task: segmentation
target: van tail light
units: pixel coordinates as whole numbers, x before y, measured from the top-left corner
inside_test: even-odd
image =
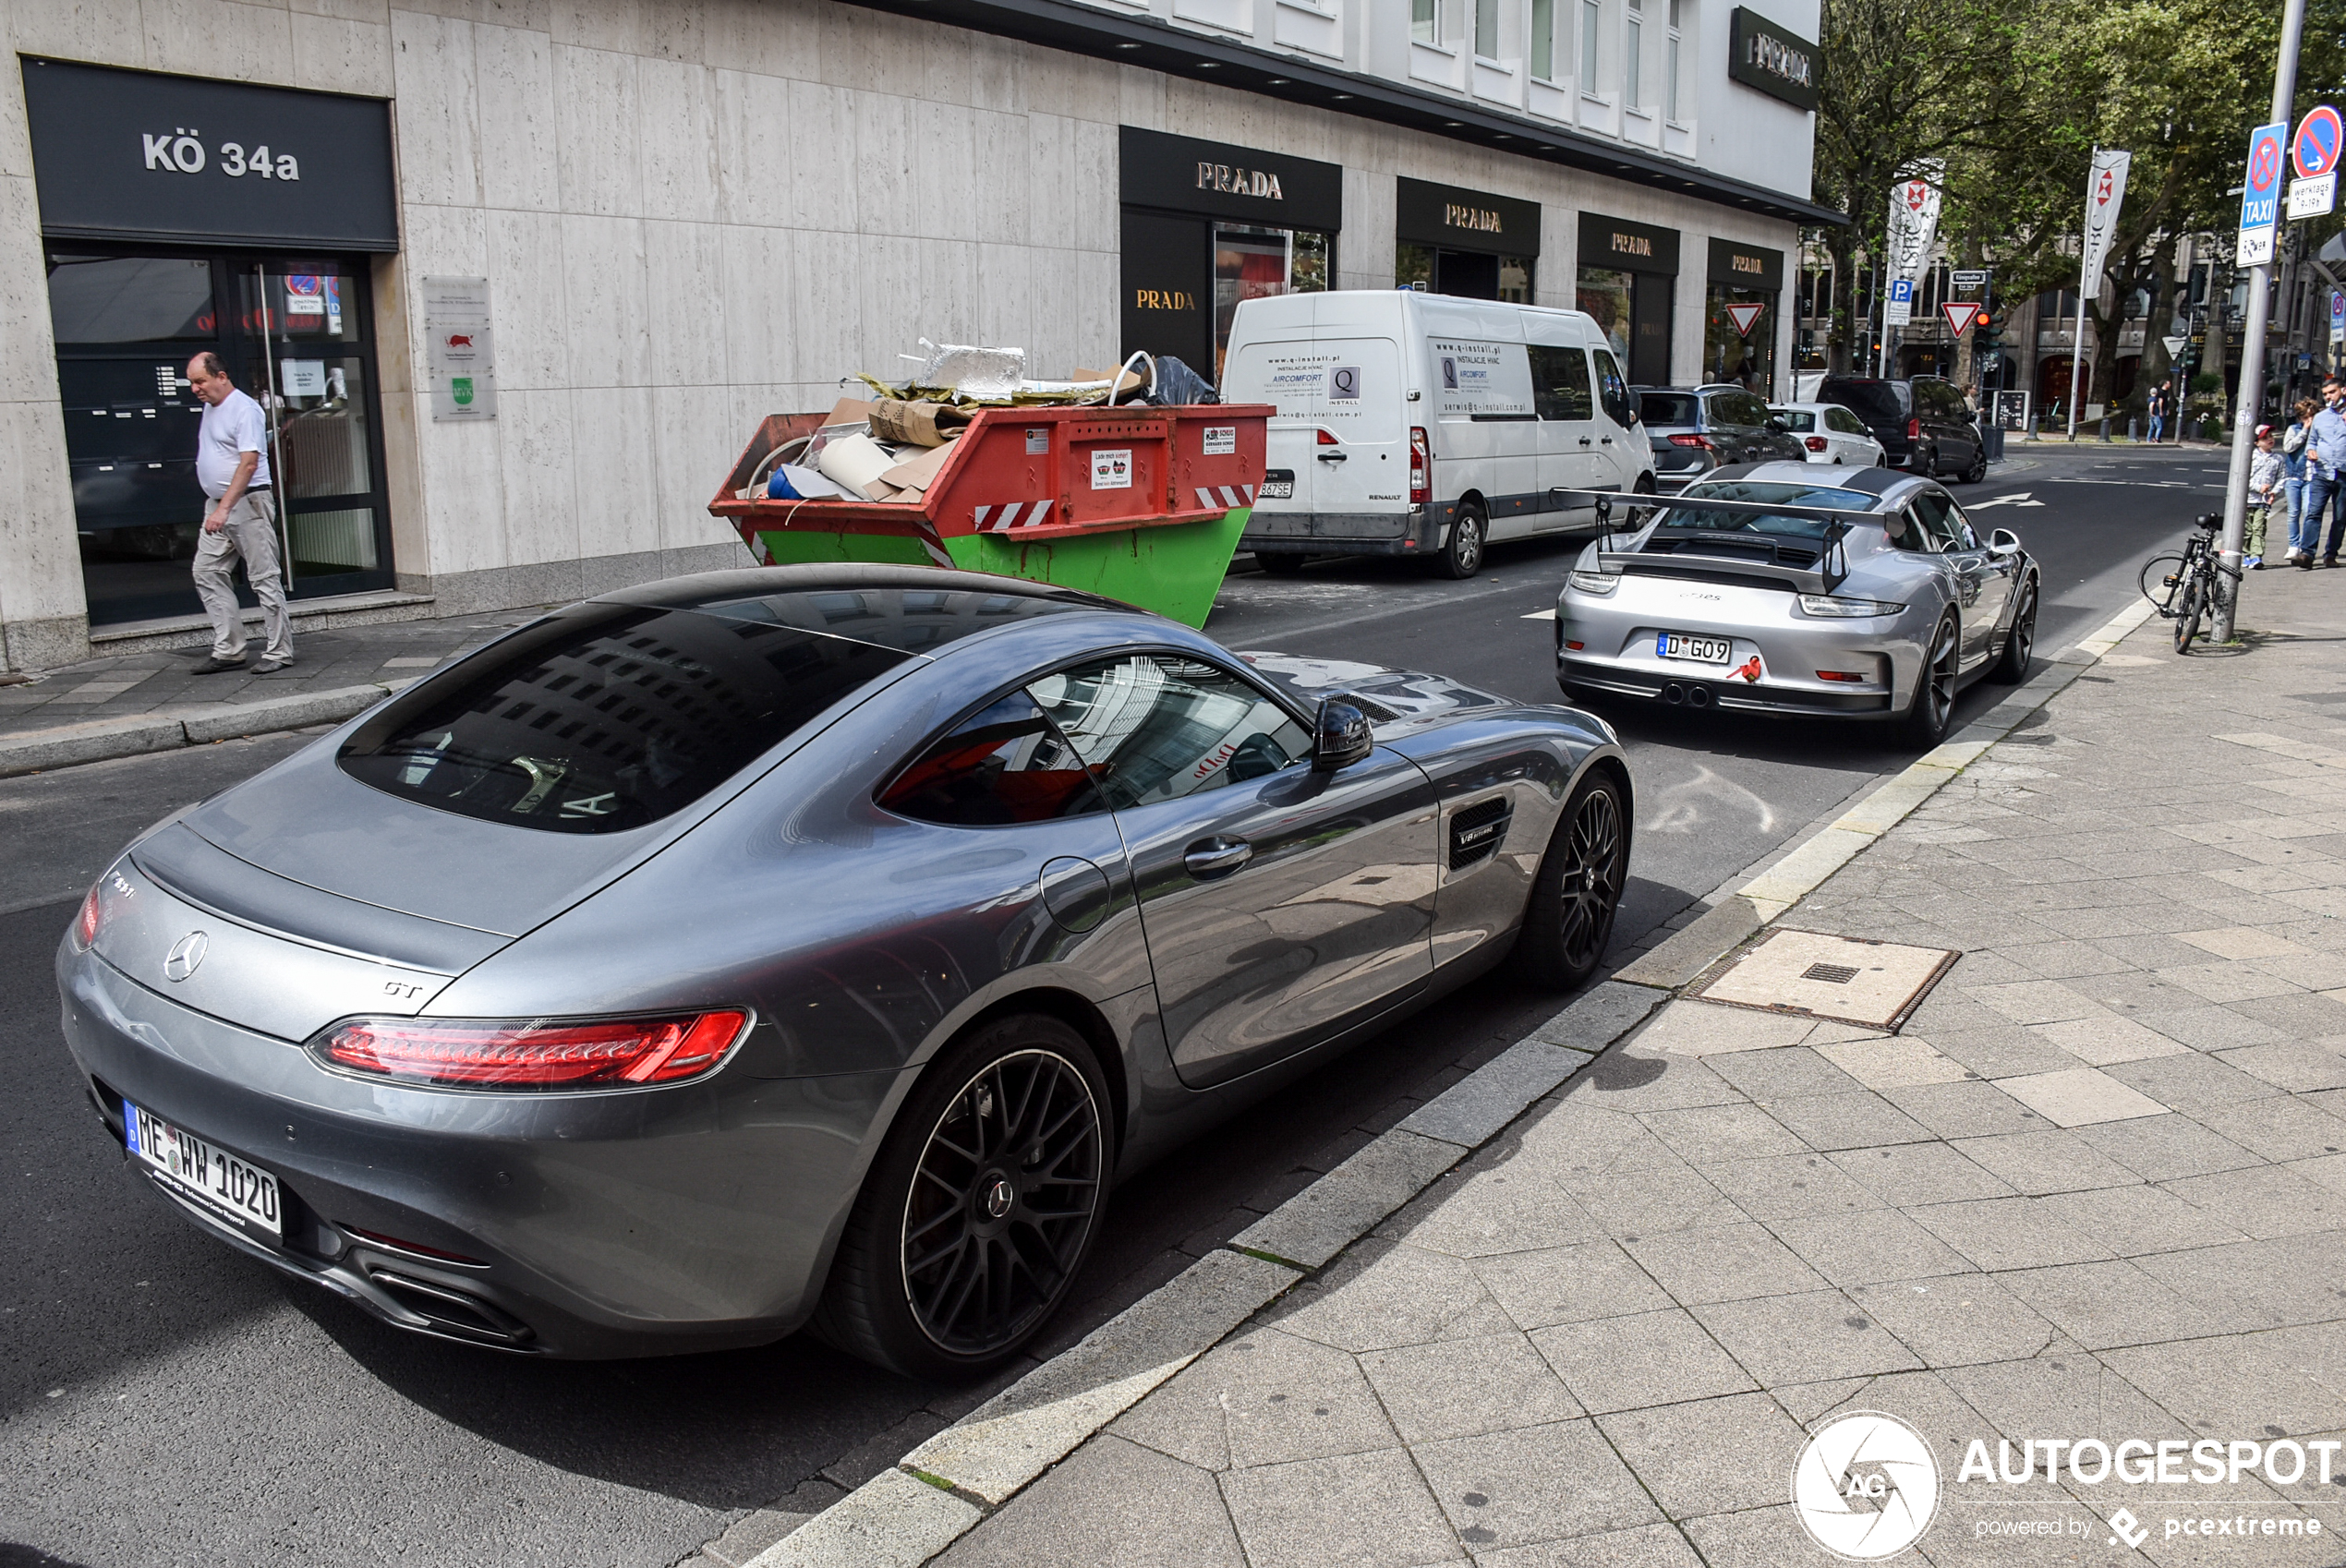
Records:
[[[1918,417],[1912,417],[1907,421],[1906,439],[1911,442],[1919,440],[1921,433],[1919,421]]]
[[[505,1090],[561,1090],[611,1088],[671,1082],[698,1076],[715,1067],[742,1035],[748,1018],[743,1011],[727,1010],[683,1016],[602,1020],[356,1019],[333,1026],[315,1047],[328,1062],[346,1069],[427,1085]]]
[[[1413,505],[1425,504],[1431,501],[1431,455],[1427,431],[1423,427],[1412,427],[1409,433],[1410,466],[1409,472],[1410,501]]]
[[[1805,446],[1809,452],[1822,452],[1828,450],[1828,441],[1820,436],[1810,436],[1805,439]]]
[[[1324,447],[1337,446],[1341,443],[1336,436],[1323,427],[1316,431],[1316,444]]]
[[[1711,451],[1715,451],[1715,443],[1706,435],[1696,433],[1675,433],[1667,437],[1669,443],[1675,446]]]

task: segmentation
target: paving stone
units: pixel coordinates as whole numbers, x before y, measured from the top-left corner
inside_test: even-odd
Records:
[[[939,1568],[1094,1568],[1102,1562],[1149,1568],[1245,1568],[1245,1560],[1213,1475],[1112,1436],[1103,1436],[1082,1447],[937,1560]]]
[[[1602,1235],[1602,1229],[1566,1191],[1533,1169],[1511,1163],[1493,1168],[1451,1173],[1385,1223],[1377,1233],[1424,1249],[1462,1258],[1553,1248]]]
[[[2134,966],[2085,941],[2063,939],[2059,941],[2021,945],[2000,949],[2001,955],[2028,971],[2034,977],[2056,980],[2122,971]]]
[[[2332,1230],[2346,1226],[2346,1197],[2292,1171],[2269,1164],[2167,1182],[2167,1189],[2194,1206],[2214,1213],[2224,1222],[2257,1239]]]
[[[2286,1330],[2105,1352],[2102,1359],[2113,1370],[2183,1421],[2204,1432],[2262,1434],[2272,1425],[2289,1431],[2313,1431],[2339,1424],[2341,1404],[2337,1386],[2317,1375],[2317,1351],[2310,1355],[2305,1342]]]
[[[2056,1125],[2064,1128],[2168,1114],[2169,1106],[2097,1068],[2080,1067],[2058,1072],[2031,1075],[2000,1081],[1998,1088]]]
[[[1706,1305],[1690,1308],[1698,1320],[1763,1386],[1886,1372],[1922,1366],[1905,1345],[1840,1291],[1829,1290]]]
[[[2034,1032],[2070,1055],[2092,1066],[2181,1054],[2191,1048],[2160,1033],[2132,1019],[2112,1015],[2031,1027]]]
[[[1480,1282],[1515,1326],[1530,1330],[1668,1308],[1671,1299],[1620,1248],[1608,1239],[1542,1251],[1485,1258],[1474,1265]]]
[[[852,1568],[885,1564],[912,1568],[941,1551],[979,1522],[980,1511],[966,1501],[892,1468],[884,1472],[751,1559],[745,1568]]]
[[[1832,1152],[1829,1157],[1838,1168],[1885,1202],[1899,1207],[1953,1200],[2007,1196],[2011,1188],[1944,1142],[1923,1142]]]
[[[2027,1026],[2000,1022],[1989,1028],[1954,1031],[1935,1031],[1929,1036],[1933,1043],[1945,1055],[1978,1077],[1990,1080],[2038,1071],[2054,1070],[2073,1065],[2075,1057],[2055,1046]]]
[[[1674,1000],[1659,1011],[1633,1039],[1639,1054],[1664,1053],[1694,1057],[1800,1044],[1816,1021],[1807,1017],[1689,1000]]]
[[[1783,1568],[1789,1564],[1826,1561],[1795,1517],[1788,1503],[1765,1508],[1706,1516],[1687,1521],[1683,1527],[1709,1568]]]
[[[2226,1244],[2244,1238],[2217,1213],[2193,1207],[2164,1188],[2143,1183],[2057,1194],[2042,1199],[2041,1207],[2078,1232],[2123,1257]]]
[[[1689,1164],[1591,1176],[1567,1185],[1589,1212],[1614,1236],[1650,1234],[1695,1226],[1731,1224],[1742,1217],[1735,1206]]]
[[[1871,1090],[1886,1091],[1917,1085],[1954,1082],[1965,1078],[1968,1069],[1919,1038],[1890,1038],[1819,1046],[1819,1053]]]
[[[1405,1245],[1373,1240],[1356,1247],[1324,1274],[1296,1290],[1264,1315],[1283,1330],[1353,1353],[1498,1332],[1516,1326],[1485,1289],[1470,1262]],[[1515,1255],[1537,1260],[1543,1253]]]
[[[1856,1092],[1862,1087],[1815,1050],[1806,1045],[1759,1052],[1723,1055],[1705,1062],[1711,1070],[1736,1090],[1757,1103]]]
[[[1399,1130],[1442,1140],[1469,1148],[1481,1145],[1587,1063],[1590,1054],[1567,1050],[1532,1039],[1520,1042],[1417,1108],[1398,1123]]]
[[[1745,1103],[1644,1113],[1639,1119],[1683,1159],[1699,1164],[1801,1152],[1804,1143],[1758,1107]]]
[[[1813,1290],[1825,1283],[1768,1229],[1747,1221],[1737,1224],[1675,1231],[1650,1236],[1624,1238],[1624,1248],[1678,1304],[1685,1305]]]
[[[1921,1206],[1907,1211],[1909,1215],[1982,1269],[1993,1271],[2103,1260],[2113,1256],[2109,1248],[2064,1224],[2060,1214],[2043,1200],[2014,1197]]]
[[[1765,1107],[1772,1117],[1813,1150],[1832,1151],[1928,1140],[1932,1133],[1877,1093],[1860,1088],[1852,1092],[1774,1101]]]
[[[2197,1305],[2125,1260],[2006,1272],[1997,1280],[2076,1343],[2095,1350],[2196,1337],[2223,1332],[2224,1324]]]
[[[2054,1328],[1989,1274],[1974,1273],[1854,1285],[1846,1291],[1853,1303],[1936,1369],[2002,1361],[2038,1355],[2058,1335]]]
[[[1419,1192],[1462,1155],[1458,1145],[1395,1129],[1382,1134],[1310,1187],[1237,1236],[1237,1245],[1317,1268]]]
[[[1633,1529],[1577,1537],[1519,1548],[1477,1553],[1476,1562],[1482,1568],[1702,1568],[1701,1561],[1678,1529],[1668,1525],[1655,1525]]]
[[[2279,1089],[2295,1094],[2346,1088],[2346,1055],[2328,1045],[2299,1041],[2216,1052],[2218,1059]]]
[[[2271,1161],[2299,1160],[2337,1153],[2346,1147],[2346,1122],[2304,1099],[2286,1097],[2220,1105],[2192,1111],[2192,1118],[2243,1147]]]
[[[1841,1215],[1775,1221],[1771,1228],[1794,1253],[1834,1285],[1841,1286],[1963,1272],[1973,1265],[1926,1229],[1897,1210],[1880,1210],[1856,1218]]]
[[[1514,1168],[1542,1174],[1568,1187],[1573,1180],[1657,1166],[1675,1166],[1684,1163],[1632,1114],[1600,1108],[1585,1097],[1567,1097],[1542,1109],[1539,1116],[1508,1133],[1499,1145]]]
[[[1609,981],[1594,986],[1530,1033],[1530,1039],[1593,1055],[1599,1053],[1668,998],[1667,993],[1649,986],[1627,984]]]
[[[1220,1488],[1248,1563],[1253,1568],[1403,1568],[1456,1557],[1457,1538],[1405,1450],[1396,1449],[1226,1473]]]
[[[2032,1357],[2001,1358],[1979,1365],[1945,1368],[1938,1375],[1997,1432],[2010,1434],[2077,1431],[2137,1435],[2154,1442],[2164,1437],[2198,1436],[2093,1353],[2072,1347]]]
[[[1845,1213],[1881,1207],[1882,1200],[1817,1153],[1735,1162],[1699,1167],[1705,1177],[1749,1218],[1766,1222],[1799,1216]]]
[[[1575,1418],[1584,1413],[1560,1379],[1522,1333],[1481,1336],[1365,1354],[1359,1366],[1375,1390],[1393,1426],[1408,1444],[1478,1435]]]
[[[1889,1091],[1886,1097],[1900,1110],[1943,1139],[1970,1138],[2038,1130],[2046,1124],[2038,1113],[2005,1092],[2002,1084],[2021,1080],[1977,1081],[1929,1085]]]
[[[1584,1407],[1600,1414],[1753,1390],[1753,1381],[1686,1310],[1672,1309],[1542,1329],[1531,1333],[1531,1341]]]
[[[2095,1016],[2104,1009],[2083,993],[2059,982],[2038,981],[1965,989],[1966,995],[2012,1021],[2022,1024],[2046,1023]]]
[[[2038,1131],[1953,1140],[1953,1147],[2022,1194],[2031,1196],[2103,1187],[2137,1184],[2141,1176],[2096,1149],[2077,1132],[2050,1128]]]
[[[2144,1008],[2134,1015],[2142,1022],[2163,1034],[2202,1051],[2274,1043],[2289,1037],[2287,1031],[2264,1022],[2234,1007],[2202,1006],[2178,1008]]]
[[[1644,1490],[1590,1422],[1581,1420],[1489,1435],[1414,1445],[1412,1453],[1460,1539],[1471,1549],[1514,1546],[1617,1530],[1656,1522],[1661,1516]]]
[[[1598,1426],[1667,1515],[1681,1518],[1771,1504],[1784,1498],[1791,1456],[1796,1456],[1807,1438],[1774,1400],[1755,1393],[1599,1417]]]
[[[2158,1182],[2262,1164],[2263,1159],[2187,1118],[2177,1116],[2101,1124],[2077,1129],[2075,1136],[2150,1181]]]
[[[2273,934],[2246,925],[2234,925],[2173,933],[2177,939],[2227,959],[2238,960],[2304,954],[2305,949]]]
[[[1569,1080],[1561,1092],[1567,1098],[1606,1111],[1644,1112],[1739,1102],[1743,1097],[1692,1056],[1649,1051],[1635,1041],[1613,1047]]]

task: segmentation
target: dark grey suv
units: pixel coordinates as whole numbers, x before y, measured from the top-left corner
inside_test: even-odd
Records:
[[[1973,412],[1954,384],[1941,378],[1918,376],[1905,381],[1848,377],[1826,377],[1813,401],[1841,404],[1857,415],[1883,447],[1889,464],[1931,477],[1950,476],[1964,483],[1978,482],[1987,476],[1986,444]]]
[[[1781,417],[1772,414],[1763,399],[1738,388],[1633,388],[1651,440],[1657,488],[1673,494],[1721,466],[1778,459],[1804,461],[1805,450]]]

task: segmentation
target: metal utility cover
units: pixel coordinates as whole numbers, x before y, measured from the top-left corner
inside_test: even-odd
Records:
[[[1734,959],[1694,993],[1702,1000],[1796,1014],[1893,1031],[1960,955],[1955,951],[1882,943],[1790,929],[1779,929]]]

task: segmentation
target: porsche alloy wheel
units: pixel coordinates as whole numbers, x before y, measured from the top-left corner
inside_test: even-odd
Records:
[[[1904,722],[1905,739],[1909,744],[1926,748],[1934,747],[1944,739],[1952,716],[1959,676],[1960,635],[1958,623],[1952,615],[1941,621]]]

